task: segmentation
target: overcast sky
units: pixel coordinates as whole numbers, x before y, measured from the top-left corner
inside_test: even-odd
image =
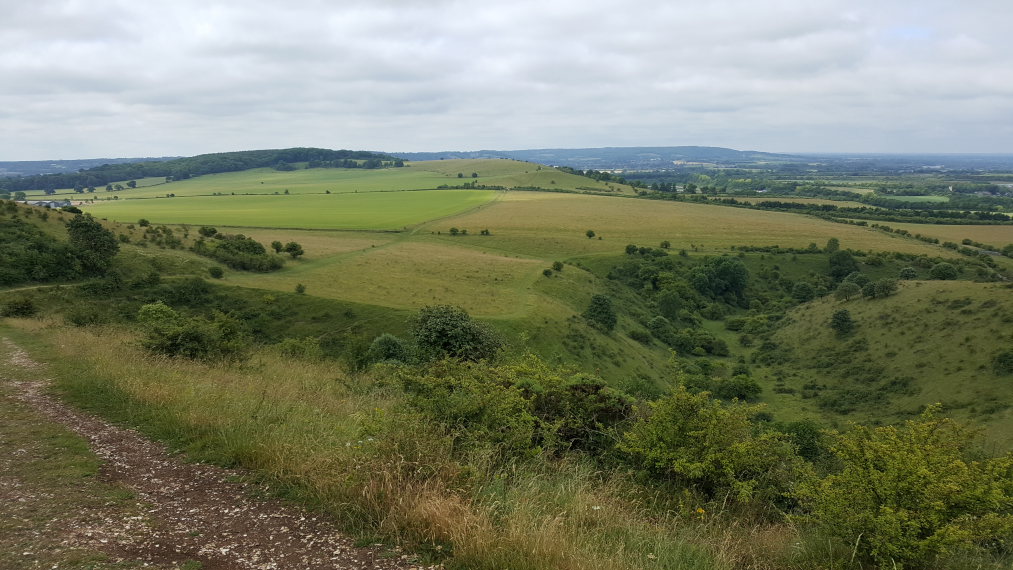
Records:
[[[516,0],[220,1],[0,0],[0,160],[182,155],[235,150],[297,146],[402,151],[621,146],[700,145],[787,152],[1013,152],[1013,0],[847,0]]]

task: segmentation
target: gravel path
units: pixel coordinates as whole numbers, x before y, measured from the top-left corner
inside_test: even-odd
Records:
[[[91,448],[103,461],[102,477],[132,489],[145,507],[143,516],[102,518],[102,524],[73,530],[71,542],[95,547],[111,555],[159,563],[199,560],[202,570],[421,569],[409,556],[373,548],[357,548],[327,521],[281,501],[252,498],[255,487],[234,482],[239,472],[201,464],[188,463],[132,430],[121,428],[69,407],[46,393],[47,381],[7,382],[16,388],[16,397],[56,423],[60,423],[88,440]],[[8,339],[3,339],[12,366],[43,372],[42,366]]]

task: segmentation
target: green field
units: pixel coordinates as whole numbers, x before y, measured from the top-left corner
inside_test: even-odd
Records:
[[[162,197],[173,193],[176,197],[242,194],[309,194],[375,192],[432,189],[442,186],[458,186],[468,183],[509,188],[520,187],[539,187],[550,189],[599,191],[632,194],[632,189],[626,186],[601,182],[588,178],[562,172],[546,166],[511,160],[476,159],[435,161],[408,163],[404,168],[370,169],[315,168],[284,171],[267,168],[207,175],[168,183],[158,177],[137,180],[138,187],[110,193],[99,187],[95,193],[76,194],[70,189],[57,190],[57,196],[77,200],[105,200]],[[27,193],[33,197],[42,196],[41,190]]]
[[[454,214],[480,206],[495,198],[496,192],[481,190],[433,190],[413,192],[384,192],[320,195],[214,196],[106,201],[85,206],[87,211],[99,217],[122,222],[131,222],[143,218],[159,224],[176,224],[335,229],[401,230],[425,221]]]
[[[928,195],[916,196],[894,195],[883,195],[882,197],[897,201],[919,203],[939,203],[948,202],[949,200],[948,196]]]

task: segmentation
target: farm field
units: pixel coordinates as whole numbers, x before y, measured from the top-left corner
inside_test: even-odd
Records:
[[[970,239],[978,242],[1002,247],[1013,242],[1013,225],[975,225],[921,224],[889,223],[890,227],[904,229],[914,234],[918,233],[945,241],[959,243],[964,239]]]
[[[948,202],[949,198],[946,196],[931,195],[917,196],[893,195],[885,195],[884,197],[897,201],[917,203],[939,203]]]
[[[288,196],[284,195],[250,196],[237,195],[106,201],[88,205],[86,209],[95,216],[123,222],[133,222],[143,217],[157,224],[176,224],[334,229],[400,230],[425,221],[462,212],[489,202],[497,195],[493,190],[433,190],[432,191]]]
[[[147,178],[136,181],[139,187],[111,193],[99,187],[94,194],[78,194],[69,189],[58,190],[56,196],[76,200],[102,200],[163,197],[171,193],[177,197],[204,196],[215,194],[284,194],[306,194],[380,192],[432,189],[442,185],[457,186],[469,183],[510,188],[517,187],[541,187],[549,189],[586,190],[632,194],[632,189],[627,186],[606,183],[567,173],[542,165],[511,160],[487,159],[413,162],[401,168],[367,169],[319,168],[283,171],[267,168],[207,175],[166,183],[160,178]],[[30,191],[30,197],[37,198],[43,196],[42,191]]]
[[[733,245],[777,245],[785,247],[805,247],[813,241],[822,246],[830,237],[838,237],[843,247],[866,250],[885,250],[932,255],[948,255],[942,248],[856,226],[835,223],[790,213],[768,212],[710,205],[582,195],[529,192],[508,192],[492,207],[459,215],[427,225],[425,229],[447,231],[450,227],[467,228],[470,232],[488,228],[495,239],[477,241],[469,237],[467,243],[479,244],[484,247],[550,259],[556,256],[567,257],[621,251],[628,242],[655,247],[663,240],[670,240],[672,248],[703,251],[726,251]],[[592,229],[597,237],[589,240],[584,233]],[[455,239],[443,235],[444,240]]]

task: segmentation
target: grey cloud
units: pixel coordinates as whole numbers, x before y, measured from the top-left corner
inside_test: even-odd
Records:
[[[182,0],[153,6],[134,1],[14,3],[0,26],[0,105],[0,158],[52,158],[49,148],[63,156],[177,154],[295,144],[405,150],[661,144],[709,144],[769,150],[1010,151],[1012,129],[994,125],[1013,116],[1013,41],[1004,28],[1012,9],[1003,1],[982,0],[953,4],[935,0],[882,3],[869,0],[812,2],[802,0],[685,2],[585,0],[493,2],[380,0],[335,3],[317,0],[227,2]]]

